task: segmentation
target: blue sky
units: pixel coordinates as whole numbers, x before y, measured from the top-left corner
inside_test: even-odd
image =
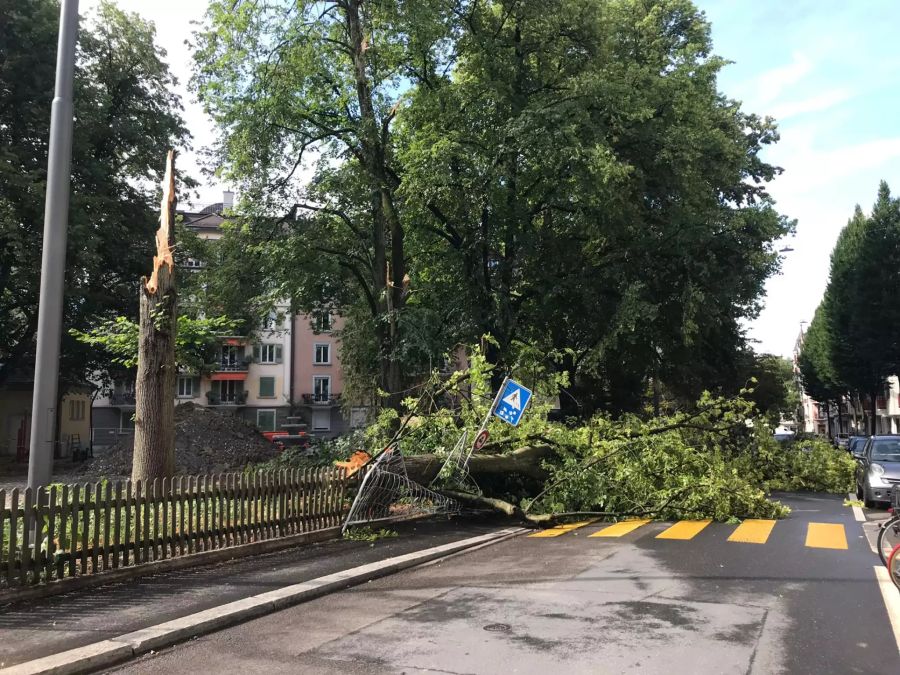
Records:
[[[795,250],[785,254],[782,274],[768,281],[764,312],[750,327],[750,335],[758,341],[757,349],[789,355],[802,320],[810,320],[827,282],[829,255],[839,232],[859,202],[867,211],[874,200],[879,181],[885,178],[900,195],[900,16],[899,0],[696,0],[711,22],[715,53],[734,62],[720,75],[719,88],[730,97],[742,101],[745,110],[777,118],[782,140],[765,155],[769,161],[784,168],[784,174],[770,186],[780,211],[798,220],[797,235],[786,244]]]
[[[829,256],[837,236],[858,202],[867,210],[874,200],[879,180],[885,179],[900,193],[900,0],[694,0],[711,21],[716,54],[733,61],[720,75],[720,89],[730,97],[742,101],[746,110],[778,119],[782,139],[765,157],[786,171],[770,188],[781,212],[798,220],[797,235],[785,244],[795,250],[785,254],[782,274],[768,281],[764,312],[748,328],[759,349],[789,356],[802,321],[810,319],[827,283]],[[211,125],[183,87],[190,74],[190,55],[183,42],[190,36],[191,22],[202,18],[207,0],[119,0],[120,7],[140,13],[157,24],[159,40],[169,53],[168,60],[182,82],[188,124],[194,134],[197,148],[212,143],[214,133]],[[220,200],[223,186],[210,183],[200,190],[197,204]],[[181,166],[198,175],[194,155],[183,155]],[[92,9],[100,0],[81,0],[82,13]]]

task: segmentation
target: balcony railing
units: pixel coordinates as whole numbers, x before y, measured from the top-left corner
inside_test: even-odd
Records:
[[[340,394],[307,393],[301,395],[305,404],[310,405],[332,405],[337,403],[340,398]]]
[[[215,365],[216,372],[245,372],[249,370],[249,362],[237,362],[223,361]]]

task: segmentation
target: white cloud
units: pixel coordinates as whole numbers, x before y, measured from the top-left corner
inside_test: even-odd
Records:
[[[799,83],[813,71],[813,62],[802,53],[794,53],[791,62],[760,73],[753,81],[751,85],[754,91],[752,98],[755,105],[764,105],[779,98],[783,91]]]
[[[851,99],[852,95],[848,89],[831,89],[807,98],[780,103],[776,104],[765,113],[770,115],[780,122],[796,116],[814,112],[823,112],[833,108]]]
[[[900,137],[889,137],[847,145],[838,148],[822,150],[794,148],[784,155],[783,166],[786,172],[774,182],[772,194],[796,194],[817,190],[821,190],[843,178],[871,173],[873,169],[885,168],[896,169],[886,165],[900,157]],[[871,190],[874,195],[875,184]]]

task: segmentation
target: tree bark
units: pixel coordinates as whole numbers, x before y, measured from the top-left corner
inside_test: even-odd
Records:
[[[475,454],[470,458],[468,467],[471,475],[499,475],[515,473],[541,480],[548,478],[548,473],[541,465],[541,461],[554,453],[553,448],[548,445],[525,446],[505,455],[493,455]],[[427,485],[437,474],[443,463],[443,459],[432,454],[404,456],[408,477],[414,481]]]
[[[362,0],[349,0],[343,5],[350,44],[359,113],[361,157],[369,181],[374,259],[373,289],[379,315],[374,316],[376,337],[379,345],[379,387],[387,393],[385,404],[398,410],[402,408],[403,372],[397,356],[400,345],[399,315],[405,303],[403,284],[406,273],[403,228],[395,207],[392,181],[389,176],[387,141],[389,125],[393,112],[379,123],[367,68],[370,35],[366,37],[361,9]]]
[[[140,314],[140,328],[136,385],[135,429],[132,480],[146,481],[173,475],[175,442],[174,421],[176,313],[177,298],[173,257],[176,198],[174,176],[174,150],[168,152],[161,207],[160,226],[156,234],[156,253],[150,278],[143,277],[139,292]]]
[[[877,389],[872,389],[870,392],[870,435],[876,435],[877,431],[877,407],[876,403]]]

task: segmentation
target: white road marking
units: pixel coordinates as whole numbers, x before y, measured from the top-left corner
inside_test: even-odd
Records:
[[[900,590],[892,582],[888,571],[886,567],[881,565],[874,567],[875,573],[881,592],[892,628],[899,654],[900,652]]]
[[[852,508],[855,520],[858,522],[865,522],[866,518],[862,508],[856,505],[853,505]],[[852,502],[858,501],[857,496],[853,493],[848,493],[848,500]]]

